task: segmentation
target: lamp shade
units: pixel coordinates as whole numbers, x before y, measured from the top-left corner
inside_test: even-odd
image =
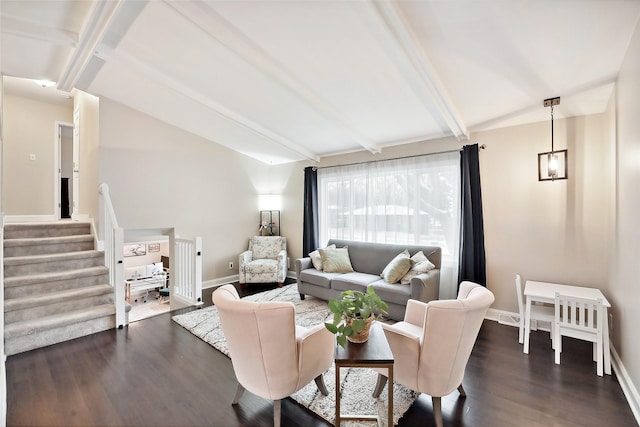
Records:
[[[274,211],[274,210],[278,211],[281,210],[281,196],[274,194],[268,194],[264,195],[259,195],[258,199],[259,209],[260,211],[267,210]]]

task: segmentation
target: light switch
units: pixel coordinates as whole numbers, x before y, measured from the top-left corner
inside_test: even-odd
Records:
[[[30,153],[30,159],[31,161],[35,161],[36,159],[36,155],[32,153],[31,155]]]

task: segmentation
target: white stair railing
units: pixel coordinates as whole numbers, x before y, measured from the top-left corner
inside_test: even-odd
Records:
[[[107,184],[101,183],[99,187],[99,238],[103,243],[105,258],[105,265],[109,270],[109,284],[114,288],[116,311],[116,324],[118,328],[122,328],[127,322],[126,318],[125,299],[124,274],[123,256],[124,236],[123,229],[119,227],[111,201]]]
[[[0,403],[0,426],[6,426],[6,412],[7,408],[6,389],[6,358],[4,350],[4,261],[4,255],[3,251],[4,245],[4,214],[0,212],[0,283],[2,283],[3,289],[0,289],[0,305],[2,308],[0,311],[0,396],[2,396]]]
[[[174,243],[174,250],[172,267],[169,280],[172,285],[171,296],[183,302],[192,305],[198,305],[202,304],[202,241],[201,237],[196,237],[192,239],[182,238],[176,237]]]

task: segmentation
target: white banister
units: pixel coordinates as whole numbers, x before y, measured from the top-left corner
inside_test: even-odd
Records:
[[[176,237],[174,243],[174,259],[170,279],[172,286],[172,297],[176,298],[186,303],[193,305],[198,305],[202,304],[202,241],[201,237],[196,237],[192,239],[182,238]]]
[[[116,324],[118,328],[122,328],[126,323],[125,295],[124,282],[123,248],[124,242],[124,234],[123,229],[119,227],[111,201],[107,184],[101,183],[99,187],[99,226],[98,231],[100,240],[103,242],[104,251],[105,265],[109,270],[109,284],[114,288],[116,312]]]

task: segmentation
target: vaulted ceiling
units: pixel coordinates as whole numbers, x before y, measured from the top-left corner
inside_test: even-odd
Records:
[[[601,113],[607,106],[620,65],[640,16],[640,0],[547,1],[543,0],[330,0],[146,1],[134,0],[84,1],[75,0],[47,1],[0,0],[1,69],[2,75],[57,81],[57,89],[67,92],[75,88],[115,101],[264,162],[276,164],[360,150],[376,153],[386,146],[453,136],[463,141],[474,131],[544,120],[550,115],[541,102],[546,98],[561,96],[555,117]]]

